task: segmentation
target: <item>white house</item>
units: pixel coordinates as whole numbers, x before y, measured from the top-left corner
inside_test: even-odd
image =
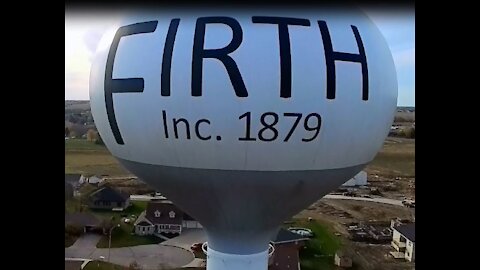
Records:
[[[367,173],[364,171],[359,172],[359,173],[349,180],[342,185],[344,187],[363,186],[367,185]]]
[[[411,262],[415,262],[415,223],[407,223],[409,224],[404,224],[393,226],[393,238],[391,243],[393,248],[396,250],[389,253],[395,258],[401,258]]]
[[[104,179],[95,175],[96,176],[92,176],[88,178],[87,182],[90,184],[98,184],[104,181]]]
[[[202,225],[197,221],[174,205],[171,201],[163,200],[159,201],[150,201],[147,205],[146,209],[138,218],[134,223],[135,229],[135,233],[138,235],[148,235],[164,233],[177,234],[181,234],[182,230],[188,228],[202,228]]]

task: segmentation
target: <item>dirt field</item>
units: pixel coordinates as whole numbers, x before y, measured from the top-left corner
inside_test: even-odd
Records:
[[[388,137],[386,140],[382,149],[371,163],[367,166],[366,171],[368,174],[368,179],[370,187],[378,187],[384,197],[399,199],[399,198],[404,197],[415,198],[415,139],[397,138]]]
[[[357,269],[372,270],[409,270],[414,268],[414,264],[400,260],[396,260],[387,255],[394,249],[388,244],[371,244],[355,242],[348,239],[347,225],[351,222],[358,222],[381,221],[389,222],[390,220],[398,217],[404,219],[411,219],[414,213],[414,209],[404,207],[370,202],[341,200],[322,199],[293,217],[300,219],[311,218],[322,222],[328,224],[341,240],[344,251],[349,252]]]

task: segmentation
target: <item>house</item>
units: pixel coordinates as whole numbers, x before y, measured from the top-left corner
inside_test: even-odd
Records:
[[[342,183],[342,187],[347,187],[362,186],[366,186],[367,184],[367,173],[364,171],[362,171],[360,172],[352,178],[343,184]]]
[[[116,211],[122,211],[130,206],[130,199],[129,195],[121,192],[109,186],[105,186],[93,192],[89,196],[88,200],[88,204],[91,209],[100,209]]]
[[[411,262],[415,262],[415,223],[410,223],[404,224],[400,223],[392,223],[393,229],[393,238],[391,244],[396,251],[389,252],[395,258],[401,258]]]
[[[309,239],[309,238],[289,231],[283,228],[282,227],[271,242],[275,250],[272,256],[269,260],[269,270],[300,270],[299,255],[299,251],[305,244]]]
[[[94,231],[96,230],[100,230],[102,229],[102,225],[100,220],[93,215],[94,214],[83,212],[79,212],[75,213],[65,213],[65,225],[70,225],[77,226],[83,228],[84,232]]]
[[[69,199],[73,198],[74,194],[74,190],[72,184],[68,183],[69,182],[65,182],[65,201],[69,200]]]
[[[341,267],[345,268],[349,268],[352,267],[352,261],[351,257],[347,256],[343,251],[337,251],[335,255],[334,262],[335,265]]]
[[[166,233],[169,234],[181,234],[183,228],[202,228],[200,223],[174,205],[171,201],[165,200],[161,200],[159,201],[150,201],[147,205],[146,210],[140,214],[134,224],[135,228],[135,233],[138,235],[149,235]]]

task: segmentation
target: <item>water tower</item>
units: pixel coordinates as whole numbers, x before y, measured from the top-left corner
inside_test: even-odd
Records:
[[[204,226],[208,240],[207,270],[267,270],[269,240],[276,234],[281,223],[336,188],[362,170],[374,157],[381,147],[392,123],[397,101],[397,86],[395,66],[387,44],[376,26],[361,12],[356,10],[306,9],[263,9],[239,10],[225,8],[221,9],[167,9],[124,17],[105,34],[97,49],[90,74],[90,100],[95,123],[108,149],[127,169],[163,193],[171,200],[198,220]]]

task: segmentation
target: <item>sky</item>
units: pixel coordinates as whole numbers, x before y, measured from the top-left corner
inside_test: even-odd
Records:
[[[109,26],[116,19],[112,16],[93,16],[89,17],[83,16],[66,14],[65,19],[65,100],[89,100],[88,84],[91,62],[97,46],[103,34]],[[415,19],[414,10],[406,11],[364,10],[381,31],[390,47],[394,60],[397,72],[398,88],[398,100],[397,104],[400,106],[415,106]]]

